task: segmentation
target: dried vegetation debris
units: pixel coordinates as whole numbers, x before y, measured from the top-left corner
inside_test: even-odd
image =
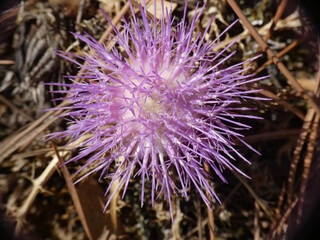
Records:
[[[68,36],[67,24],[64,16],[57,7],[48,3],[43,3],[39,2],[34,5],[28,5],[21,8],[17,18],[17,28],[14,35],[13,45],[15,52],[16,71],[20,85],[13,90],[12,94],[15,95],[25,92],[23,98],[24,101],[32,101],[38,103],[41,107],[45,101],[45,96],[48,89],[41,83],[55,81],[62,82],[63,64],[55,53],[55,50],[65,49],[67,44]]]
[[[108,26],[100,7],[114,21],[121,21],[118,16],[130,17],[125,1],[75,1],[71,7],[63,0],[26,1],[24,5],[14,6],[0,16],[1,26],[7,26],[3,19],[12,19],[12,15],[18,16],[15,27],[9,26],[12,33],[9,39],[0,43],[0,147],[0,181],[1,213],[11,227],[10,234],[16,231],[43,239],[100,239],[92,233],[98,231],[101,239],[209,239],[208,212],[195,193],[191,193],[190,200],[174,199],[174,225],[170,219],[170,213],[166,202],[157,201],[154,208],[140,206],[140,182],[133,179],[125,197],[121,200],[121,195],[113,201],[104,218],[94,213],[101,211],[106,200],[100,187],[109,184],[102,181],[94,186],[92,177],[75,187],[71,193],[69,184],[77,178],[66,177],[69,170],[72,174],[80,167],[74,163],[70,164],[67,171],[58,168],[59,157],[67,160],[74,153],[63,147],[64,141],[53,143],[58,146],[55,152],[51,142],[43,142],[42,136],[57,128],[63,128],[65,123],[61,120],[57,121],[57,113],[41,112],[45,106],[52,106],[49,93],[42,82],[65,81],[61,76],[80,69],[73,69],[54,54],[54,48],[77,54],[86,48],[70,35],[69,31],[87,32],[98,39],[102,37]],[[301,215],[303,207],[310,197],[307,180],[309,175],[314,176],[311,166],[319,167],[319,160],[313,156],[317,140],[319,112],[302,93],[297,90],[268,58],[264,50],[256,41],[246,25],[241,21],[221,39],[221,48],[239,36],[237,55],[233,61],[245,60],[258,54],[263,54],[253,65],[252,73],[263,75],[269,74],[271,78],[251,87],[264,88],[263,95],[273,99],[269,102],[259,103],[258,109],[265,120],[252,122],[254,126],[247,140],[261,152],[261,157],[249,152],[244,153],[253,163],[251,167],[240,166],[253,178],[249,181],[229,172],[227,186],[216,183],[215,187],[224,204],[214,204],[215,237],[225,239],[280,239],[284,234],[290,235],[296,222],[291,219]],[[316,34],[307,35],[315,29],[299,6],[282,5],[277,1],[258,0],[254,1],[239,1],[240,7],[255,28],[294,76],[304,89],[318,97],[319,79],[315,76],[318,69],[318,47]],[[206,28],[211,16],[216,15],[206,40],[213,39],[237,18],[228,1],[209,0],[197,27],[200,31]],[[182,16],[184,1],[174,1],[178,4],[173,15]],[[197,1],[189,1],[188,7],[189,17],[193,15]],[[95,223],[103,220],[109,222],[93,230]],[[283,15],[274,24],[276,14]],[[100,204],[93,204],[93,199],[100,199]],[[88,205],[94,205],[93,209],[87,210]],[[146,196],[150,189],[146,186]]]

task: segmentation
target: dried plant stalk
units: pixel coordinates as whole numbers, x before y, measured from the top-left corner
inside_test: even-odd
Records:
[[[33,186],[28,196],[24,201],[21,207],[19,207],[16,213],[17,222],[16,229],[16,234],[19,234],[25,218],[35,199],[38,194],[43,188],[43,187],[50,178],[56,169],[56,167],[59,161],[57,157],[53,157],[53,158],[49,164],[43,172],[42,172],[40,176],[32,181]]]
[[[302,95],[310,104],[315,110],[319,115],[320,113],[320,108],[315,100],[315,96],[307,94],[303,88],[287,68],[278,58],[259,34],[252,24],[249,21],[243,13],[237,3],[233,0],[227,0],[230,6],[235,12],[239,18],[244,24],[248,29],[251,34],[270,58],[273,62],[283,74],[295,89],[298,93],[302,94]]]

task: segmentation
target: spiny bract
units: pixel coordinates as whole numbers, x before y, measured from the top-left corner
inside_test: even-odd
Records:
[[[205,163],[226,183],[221,171],[226,168],[242,173],[231,161],[238,157],[248,162],[234,147],[236,140],[245,144],[237,130],[249,129],[247,125],[237,122],[235,118],[258,118],[253,116],[238,113],[249,109],[241,106],[241,101],[247,98],[260,99],[260,98],[248,95],[259,90],[245,90],[244,84],[258,80],[242,74],[247,70],[242,68],[243,62],[226,68],[224,64],[235,52],[226,55],[226,51],[234,42],[218,53],[212,50],[218,45],[217,41],[220,36],[210,43],[204,38],[209,29],[210,23],[203,34],[196,34],[196,25],[204,8],[196,8],[194,16],[189,24],[186,23],[187,3],[185,6],[183,18],[177,25],[173,25],[172,12],[165,9],[162,1],[162,19],[148,19],[145,7],[141,6],[141,22],[131,5],[132,18],[130,22],[123,19],[122,31],[113,25],[114,34],[112,40],[117,44],[109,51],[105,46],[89,36],[74,35],[89,46],[90,53],[84,53],[84,57],[60,53],[65,58],[77,64],[84,71],[78,76],[70,77],[72,84],[55,84],[71,88],[66,91],[58,91],[67,94],[66,98],[71,104],[66,108],[71,110],[66,115],[70,121],[66,131],[50,135],[57,138],[69,136],[74,144],[81,138],[79,154],[67,162],[87,158],[87,162],[79,171],[95,163],[93,170],[84,176],[102,170],[101,177],[111,178],[110,187],[116,180],[119,184],[116,189],[122,188],[125,195],[130,178],[140,176],[142,181],[141,206],[144,200],[144,185],[147,180],[151,181],[151,202],[162,193],[169,202],[171,212],[171,194],[180,194],[188,198],[188,189],[196,188],[204,201],[209,206],[212,198],[218,198],[210,182],[211,176],[204,169]],[[86,64],[79,63],[74,57],[83,60]],[[211,196],[206,196],[205,188]],[[109,197],[109,203],[115,191]],[[75,81],[79,77],[82,81]]]

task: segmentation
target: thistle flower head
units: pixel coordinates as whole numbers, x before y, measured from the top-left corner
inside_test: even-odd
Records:
[[[242,101],[248,98],[259,99],[249,95],[257,90],[246,90],[244,84],[257,80],[244,75],[243,62],[226,68],[224,63],[235,53],[225,54],[232,43],[219,53],[213,50],[218,44],[218,38],[211,42],[204,39],[210,24],[203,34],[196,34],[196,24],[204,8],[198,10],[188,25],[186,18],[187,3],[185,7],[183,18],[177,25],[173,25],[173,15],[162,6],[162,19],[148,19],[145,8],[141,6],[141,20],[135,13],[131,5],[132,16],[130,21],[123,19],[122,31],[113,26],[114,34],[112,40],[117,44],[109,51],[105,46],[89,36],[73,34],[88,45],[91,53],[84,53],[84,57],[63,55],[67,59],[76,63],[85,71],[78,76],[70,77],[72,84],[59,84],[70,88],[66,97],[70,102],[69,111],[66,115],[70,121],[67,130],[61,133],[53,133],[54,137],[71,137],[72,142],[81,142],[78,146],[81,150],[78,155],[68,161],[74,161],[85,158],[87,162],[80,170],[86,168],[89,164],[94,166],[93,170],[86,175],[101,170],[101,177],[111,178],[110,187],[117,179],[119,183],[117,188],[123,188],[123,195],[126,191],[130,178],[139,176],[142,180],[141,206],[144,200],[144,181],[150,181],[152,202],[161,194],[170,202],[172,194],[182,195],[188,198],[188,189],[196,189],[209,207],[211,198],[218,198],[210,181],[213,177],[203,168],[206,164],[223,182],[227,182],[222,174],[224,169],[234,170],[243,174],[233,163],[237,157],[247,162],[249,161],[235,149],[235,140],[243,143],[242,135],[237,131],[250,128],[245,124],[238,122],[236,118],[254,118],[237,111],[249,109],[242,106]],[[85,61],[87,64],[81,64],[72,57]],[[80,77],[81,81],[71,80]],[[204,189],[208,190],[209,198],[206,194]]]

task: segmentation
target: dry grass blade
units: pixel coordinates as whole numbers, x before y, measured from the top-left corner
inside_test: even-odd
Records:
[[[111,187],[110,192],[115,192],[110,202],[110,211],[111,219],[113,227],[113,228],[117,229],[118,227],[117,207],[117,202],[120,191],[121,188],[118,188],[119,183],[120,185],[120,181],[121,180],[117,179],[112,183]]]
[[[137,9],[140,9],[140,5],[137,1],[133,0],[132,1],[133,6]],[[153,14],[148,11],[147,12],[147,17],[150,17],[148,18],[153,19],[154,18]],[[147,0],[146,3],[146,5],[151,1],[149,0]]]
[[[42,116],[36,120],[30,123],[26,126],[24,126],[17,130],[16,132],[9,136],[1,142],[0,157],[0,164],[7,157],[19,148],[25,144],[25,141],[28,141],[28,139],[32,139],[42,132],[45,129],[55,121],[58,117],[57,117],[62,111],[59,107],[63,107],[67,105],[67,102],[61,102],[56,108],[59,110],[55,111],[51,111],[47,112]]]
[[[0,150],[0,163],[6,158],[9,156],[19,148],[25,145],[25,143],[32,139],[33,139],[37,136],[57,119],[57,116],[52,116],[50,116],[54,114],[50,112],[31,123],[28,128],[20,132],[13,137],[8,137],[1,143],[2,147]],[[48,120],[42,124],[40,123],[46,120]],[[54,113],[57,115],[60,111]],[[51,118],[47,119],[49,115]],[[38,126],[39,124],[42,125]]]
[[[181,223],[183,219],[183,213],[181,211],[180,205],[180,201],[177,199],[175,199],[175,201],[173,203],[174,206],[173,206],[175,213],[173,224],[171,226],[171,231],[173,236],[172,239],[181,239],[181,234],[180,236],[181,228]]]
[[[14,160],[26,158],[32,157],[48,153],[49,154],[53,152],[52,148],[42,148],[42,149],[30,151],[26,151],[21,153],[14,154],[10,159],[10,160]],[[58,147],[57,149],[60,151],[71,151],[65,147]]]

